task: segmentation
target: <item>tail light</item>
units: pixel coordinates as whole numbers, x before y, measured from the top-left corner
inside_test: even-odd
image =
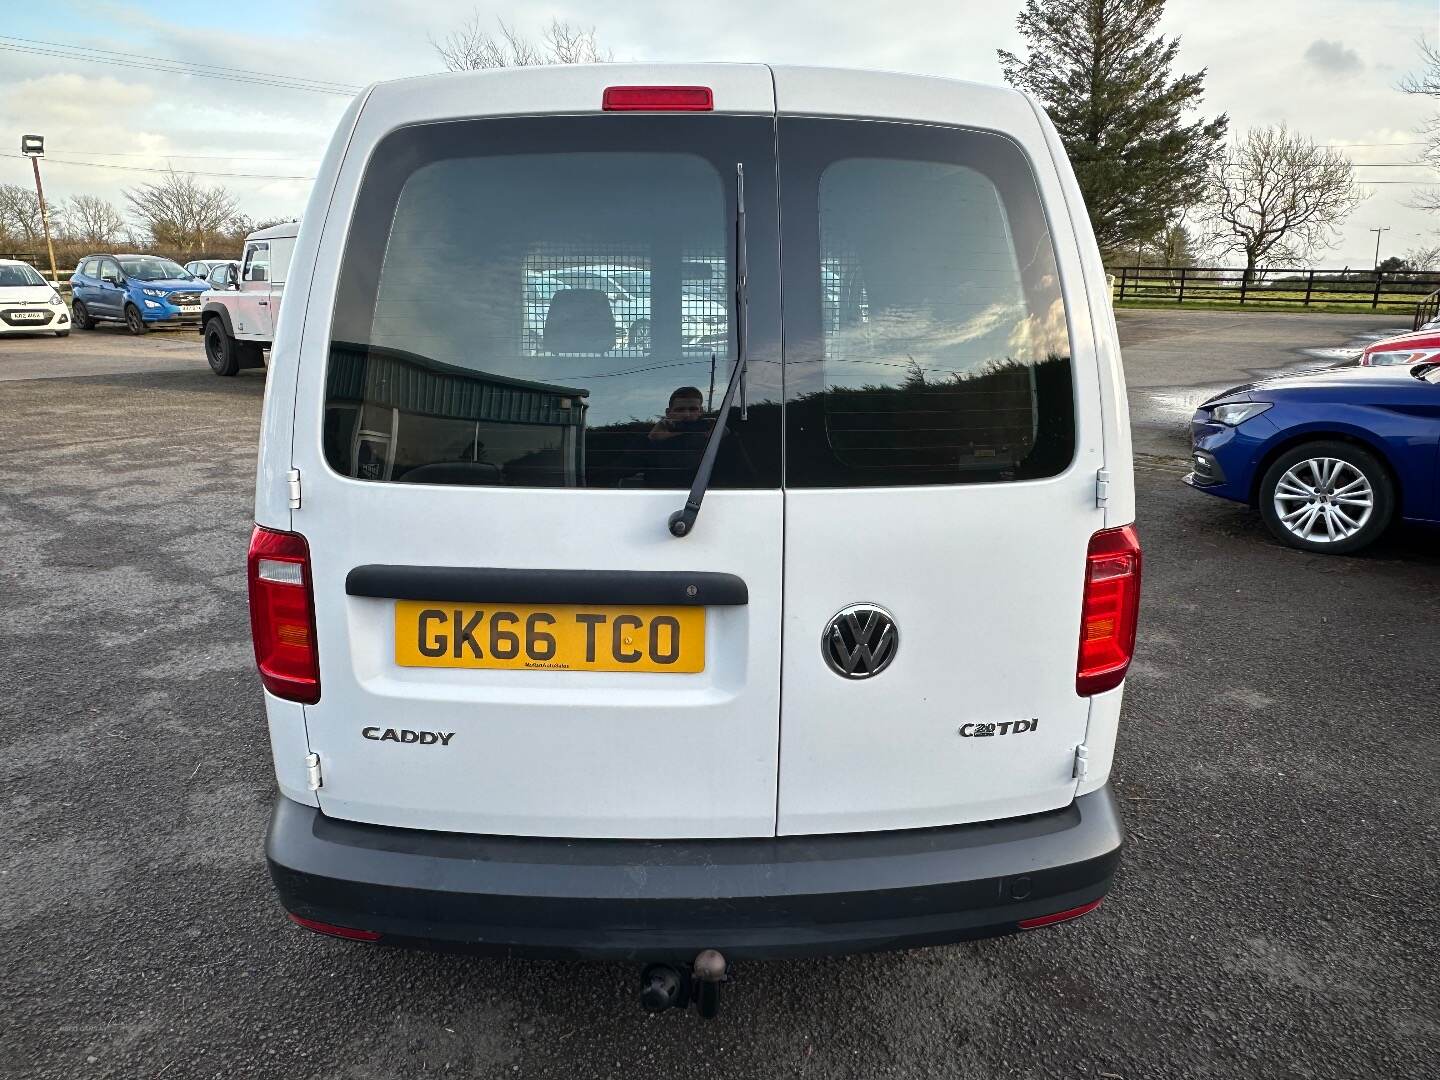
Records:
[[[1090,696],[1113,688],[1123,682],[1132,658],[1136,633],[1141,576],[1141,548],[1133,525],[1099,532],[1092,536],[1087,554],[1076,684],[1080,696]]]
[[[251,625],[257,665],[263,685],[276,696],[308,704],[318,702],[320,694],[312,580],[308,545],[302,535],[256,527],[252,535],[248,556],[248,576]]]
[[[611,86],[604,89],[602,107],[604,111],[712,111],[714,107],[712,88],[700,86]]]

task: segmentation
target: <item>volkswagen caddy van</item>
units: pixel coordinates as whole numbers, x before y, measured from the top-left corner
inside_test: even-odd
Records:
[[[730,959],[929,946],[1059,923],[1097,907],[1117,870],[1123,830],[1108,778],[1135,627],[1140,572],[1125,394],[1105,275],[1063,147],[1043,112],[1021,93],[941,79],[801,67],[607,65],[443,75],[373,85],[351,104],[323,161],[299,234],[267,386],[249,578],[253,629],[279,788],[266,850],[281,903],[301,926],[351,940],[511,954],[652,960],[644,1001],[653,1008],[683,1002],[690,976],[713,987]],[[713,335],[686,333],[687,312],[700,302],[720,312]]]

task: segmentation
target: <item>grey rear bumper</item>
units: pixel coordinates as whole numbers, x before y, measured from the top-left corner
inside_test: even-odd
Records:
[[[576,840],[472,836],[373,826],[334,819],[282,796],[275,803],[266,854],[281,901],[291,913],[323,924],[378,932],[381,943],[547,957],[669,959],[716,947],[732,959],[908,948],[1015,932],[1023,921],[1083,906],[1105,896],[1119,860],[1123,831],[1115,799],[1108,786],[1056,811],[1005,821],[933,829],[841,835],[698,841]]]

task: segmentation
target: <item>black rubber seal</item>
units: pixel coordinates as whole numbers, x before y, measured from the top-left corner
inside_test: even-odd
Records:
[[[347,595],[405,600],[426,600],[480,603],[698,606],[738,606],[748,604],[748,588],[743,579],[731,574],[712,572],[653,571],[568,570],[414,566],[373,564],[353,568],[346,577]]]

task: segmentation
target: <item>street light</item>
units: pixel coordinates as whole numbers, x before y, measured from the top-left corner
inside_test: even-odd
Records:
[[[44,136],[32,135],[21,135],[20,147],[22,155],[30,158],[34,172],[38,203],[49,257],[52,285],[58,284],[58,273],[48,220],[48,213],[44,197],[38,161],[44,154]]]

